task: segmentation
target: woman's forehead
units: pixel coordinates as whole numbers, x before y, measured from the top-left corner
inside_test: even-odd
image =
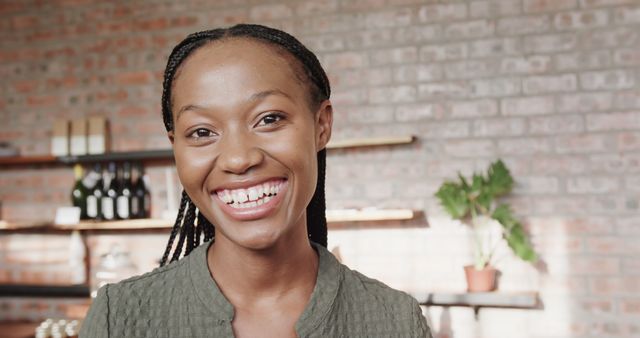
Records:
[[[291,97],[306,101],[306,89],[293,68],[296,62],[288,58],[274,46],[249,39],[239,39],[236,38],[213,42],[201,47],[185,60],[174,80],[173,97],[173,108],[186,104],[192,104],[196,102],[209,102],[213,103],[220,100],[241,100],[263,91],[276,90],[283,92]]]

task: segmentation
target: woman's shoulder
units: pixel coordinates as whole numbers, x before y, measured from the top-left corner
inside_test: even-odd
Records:
[[[418,301],[407,293],[392,288],[380,281],[366,276],[359,272],[342,265],[343,273],[343,278],[337,301],[337,309],[343,309],[335,313],[336,319],[342,316],[346,331],[351,332],[351,323],[357,323],[358,327],[356,331],[381,336],[414,337],[432,337]]]
[[[404,308],[409,307],[413,307],[417,305],[417,301],[410,295],[402,291],[393,288],[378,280],[369,277],[355,270],[351,270],[347,266],[343,265],[343,281],[342,286],[344,293],[349,295],[349,297],[360,302],[365,302],[371,306],[381,306],[385,308],[396,307]]]

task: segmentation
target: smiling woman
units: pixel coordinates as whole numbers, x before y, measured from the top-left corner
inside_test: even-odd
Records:
[[[327,238],[324,195],[325,148],[331,136],[332,114],[329,81],[316,56],[288,33],[258,25],[239,25],[229,28],[193,33],[174,48],[166,67],[162,102],[164,122],[174,153],[178,174],[184,189],[178,217],[169,239],[160,267],[149,273],[101,288],[81,330],[82,337],[399,337],[427,337],[431,335],[417,302],[406,294],[392,289],[341,264],[326,250]]]

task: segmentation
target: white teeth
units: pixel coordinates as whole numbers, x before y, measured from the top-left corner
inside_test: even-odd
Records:
[[[248,197],[250,201],[254,201],[258,199],[260,197],[258,194],[258,190],[253,187],[248,189]]]
[[[244,202],[248,201],[248,197],[246,191],[243,189],[239,189],[235,191],[234,192],[234,201],[236,201],[240,203],[244,203]]]
[[[234,208],[249,208],[264,204],[273,198],[279,191],[284,182],[265,182],[265,183],[254,186],[247,189],[241,189],[229,190],[225,189],[217,192],[217,196],[225,203]]]

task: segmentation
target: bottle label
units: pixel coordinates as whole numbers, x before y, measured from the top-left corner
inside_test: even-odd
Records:
[[[131,200],[131,214],[135,217],[139,216],[139,208],[140,210],[139,201],[139,197],[135,196],[133,196]]]
[[[96,218],[98,215],[98,202],[96,196],[90,195],[88,196],[87,197],[87,215],[91,218]]]
[[[113,201],[112,199],[108,197],[104,197],[101,204],[103,217],[107,220],[111,220],[114,219],[114,210]]]
[[[129,198],[126,196],[121,196],[117,197],[117,211],[119,218],[126,219],[130,218],[129,217]]]

